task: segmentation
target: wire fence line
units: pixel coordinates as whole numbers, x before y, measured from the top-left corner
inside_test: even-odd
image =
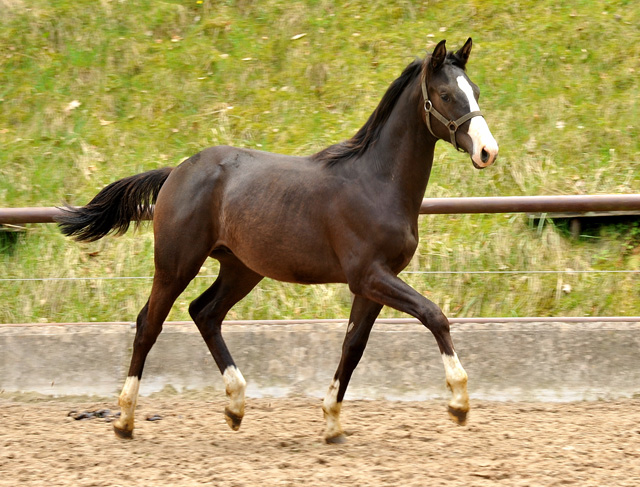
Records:
[[[640,274],[640,270],[631,269],[621,270],[574,270],[568,269],[566,270],[508,270],[486,271],[405,271],[400,273],[400,275],[502,275],[509,274],[514,275],[537,274]],[[88,276],[86,277],[52,277],[30,278],[0,278],[0,282],[65,281],[129,280],[151,280],[154,276],[102,276],[100,277]],[[201,278],[213,279],[219,277],[216,275],[198,275],[193,279],[203,279]]]

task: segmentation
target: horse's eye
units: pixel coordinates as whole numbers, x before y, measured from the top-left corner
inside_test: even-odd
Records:
[[[450,96],[447,94],[441,94],[440,96],[442,100],[446,103],[449,103],[451,100]]]

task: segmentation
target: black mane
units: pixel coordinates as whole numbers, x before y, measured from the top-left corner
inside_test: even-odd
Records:
[[[312,156],[314,160],[320,161],[330,166],[350,158],[362,155],[378,137],[381,130],[391,113],[400,96],[408,84],[420,74],[424,60],[416,59],[404,69],[402,73],[389,87],[383,96],[379,104],[367,121],[352,138],[328,147]]]
[[[310,157],[315,160],[320,161],[330,166],[350,158],[362,155],[378,137],[381,130],[391,113],[400,96],[409,83],[413,80],[422,72],[425,62],[421,59],[416,59],[405,68],[402,73],[389,87],[383,96],[379,104],[367,121],[352,138],[330,146]],[[465,62],[458,57],[456,53],[449,51],[444,62],[465,70]]]

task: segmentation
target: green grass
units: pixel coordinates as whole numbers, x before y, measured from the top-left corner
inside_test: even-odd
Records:
[[[290,154],[307,154],[352,135],[363,124],[390,83],[415,56],[421,56],[443,37],[456,49],[470,36],[475,40],[468,74],[482,89],[481,105],[501,149],[497,165],[484,171],[473,170],[468,158],[440,142],[427,197],[563,194],[640,193],[640,28],[640,5],[634,1],[596,2],[462,2],[354,1],[340,5],[327,1],[151,1],[125,2],[4,0],[0,12],[0,207],[84,204],[108,182],[145,170],[178,163],[206,146],[228,144]],[[36,277],[141,277],[153,275],[152,238],[149,230],[84,245],[63,238],[53,225],[34,225],[12,250],[0,251],[0,322],[107,320],[133,320],[149,294],[150,280],[8,281]],[[420,248],[408,271],[544,270],[640,270],[640,237],[637,226],[610,225],[573,242],[562,228],[533,226],[521,215],[422,216]],[[536,315],[640,315],[638,274],[406,274],[402,277],[453,316]],[[266,281],[229,314],[235,318],[347,317],[351,298],[345,286],[304,287]],[[188,319],[187,304],[210,283],[216,264],[210,262],[176,304],[170,319]]]

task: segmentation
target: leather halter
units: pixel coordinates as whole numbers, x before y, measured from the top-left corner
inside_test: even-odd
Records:
[[[456,139],[456,132],[461,125],[472,118],[479,116],[483,116],[481,111],[473,111],[464,115],[456,120],[449,120],[436,110],[429,98],[424,77],[422,77],[421,86],[424,99],[424,106],[426,123],[429,131],[434,137],[439,138],[433,131],[431,127],[430,116],[432,115],[445,126],[449,129],[451,142],[455,149],[459,151],[464,151],[459,148]]]

